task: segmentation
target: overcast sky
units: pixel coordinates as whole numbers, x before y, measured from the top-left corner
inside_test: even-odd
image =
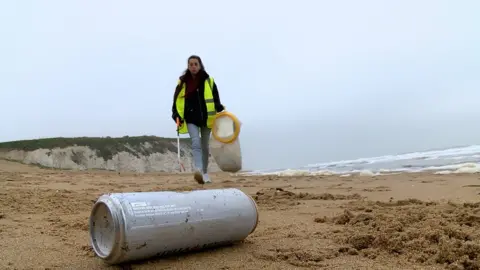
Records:
[[[459,145],[480,144],[480,0],[419,0],[387,1],[383,0],[293,1],[222,1],[218,0],[184,1],[69,0],[3,1],[0,5],[0,112],[1,118],[0,141],[59,136],[122,136],[151,135],[176,137],[175,125],[171,118],[172,96],[177,79],[184,69],[189,55],[197,54],[202,57],[207,70],[216,80],[223,104],[243,122],[241,138],[245,169],[286,168],[326,161],[364,157]]]

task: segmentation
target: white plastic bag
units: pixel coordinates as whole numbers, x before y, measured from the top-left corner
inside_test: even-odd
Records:
[[[222,112],[216,115],[214,126],[213,125],[212,134],[209,141],[210,151],[218,166],[222,171],[234,173],[240,171],[242,168],[242,158],[238,134],[240,133],[241,124],[235,116],[228,112]]]

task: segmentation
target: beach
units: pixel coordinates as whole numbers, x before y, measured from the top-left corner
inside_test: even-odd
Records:
[[[387,175],[330,175],[294,176],[260,175],[248,176],[217,173],[211,175],[214,184],[202,186],[197,184],[190,174],[144,173],[123,173],[104,171],[71,171],[41,168],[0,160],[0,269],[122,269],[117,266],[108,266],[94,254],[88,241],[88,219],[92,205],[101,194],[112,192],[155,191],[169,190],[178,191],[211,188],[238,188],[255,198],[259,212],[259,224],[255,231],[241,244],[131,263],[123,266],[124,269],[480,269],[480,217],[479,210],[480,175],[475,173],[435,174],[430,172],[402,173]]]

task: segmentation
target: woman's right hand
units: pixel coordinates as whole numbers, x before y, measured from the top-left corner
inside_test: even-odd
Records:
[[[172,116],[173,121],[176,122],[177,120],[178,117],[181,121],[182,120],[180,116],[176,113],[173,113]]]
[[[182,125],[184,121],[182,121],[184,120],[179,117],[177,117],[175,121],[176,121],[177,126],[178,126]]]
[[[174,121],[176,122],[177,126],[179,126],[183,124],[184,120],[182,118],[178,117],[176,117]]]

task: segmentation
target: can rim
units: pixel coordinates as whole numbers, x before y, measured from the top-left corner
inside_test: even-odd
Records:
[[[253,197],[248,194],[245,193],[247,196],[251,201],[255,208],[256,218],[255,224],[249,234],[252,234],[256,229],[258,225],[259,221],[259,213],[258,206],[253,198]]]
[[[89,220],[89,228],[90,242],[93,249],[97,256],[103,259],[108,263],[118,260],[123,254],[122,249],[125,249],[120,245],[124,242],[122,230],[124,230],[123,226],[123,215],[118,210],[117,204],[113,197],[106,195],[102,195],[97,201],[92,208]],[[110,220],[113,226],[111,233],[110,247],[106,248],[100,247],[99,243],[96,238],[97,233],[98,229],[95,223],[96,222],[97,212],[103,207],[110,216]]]

